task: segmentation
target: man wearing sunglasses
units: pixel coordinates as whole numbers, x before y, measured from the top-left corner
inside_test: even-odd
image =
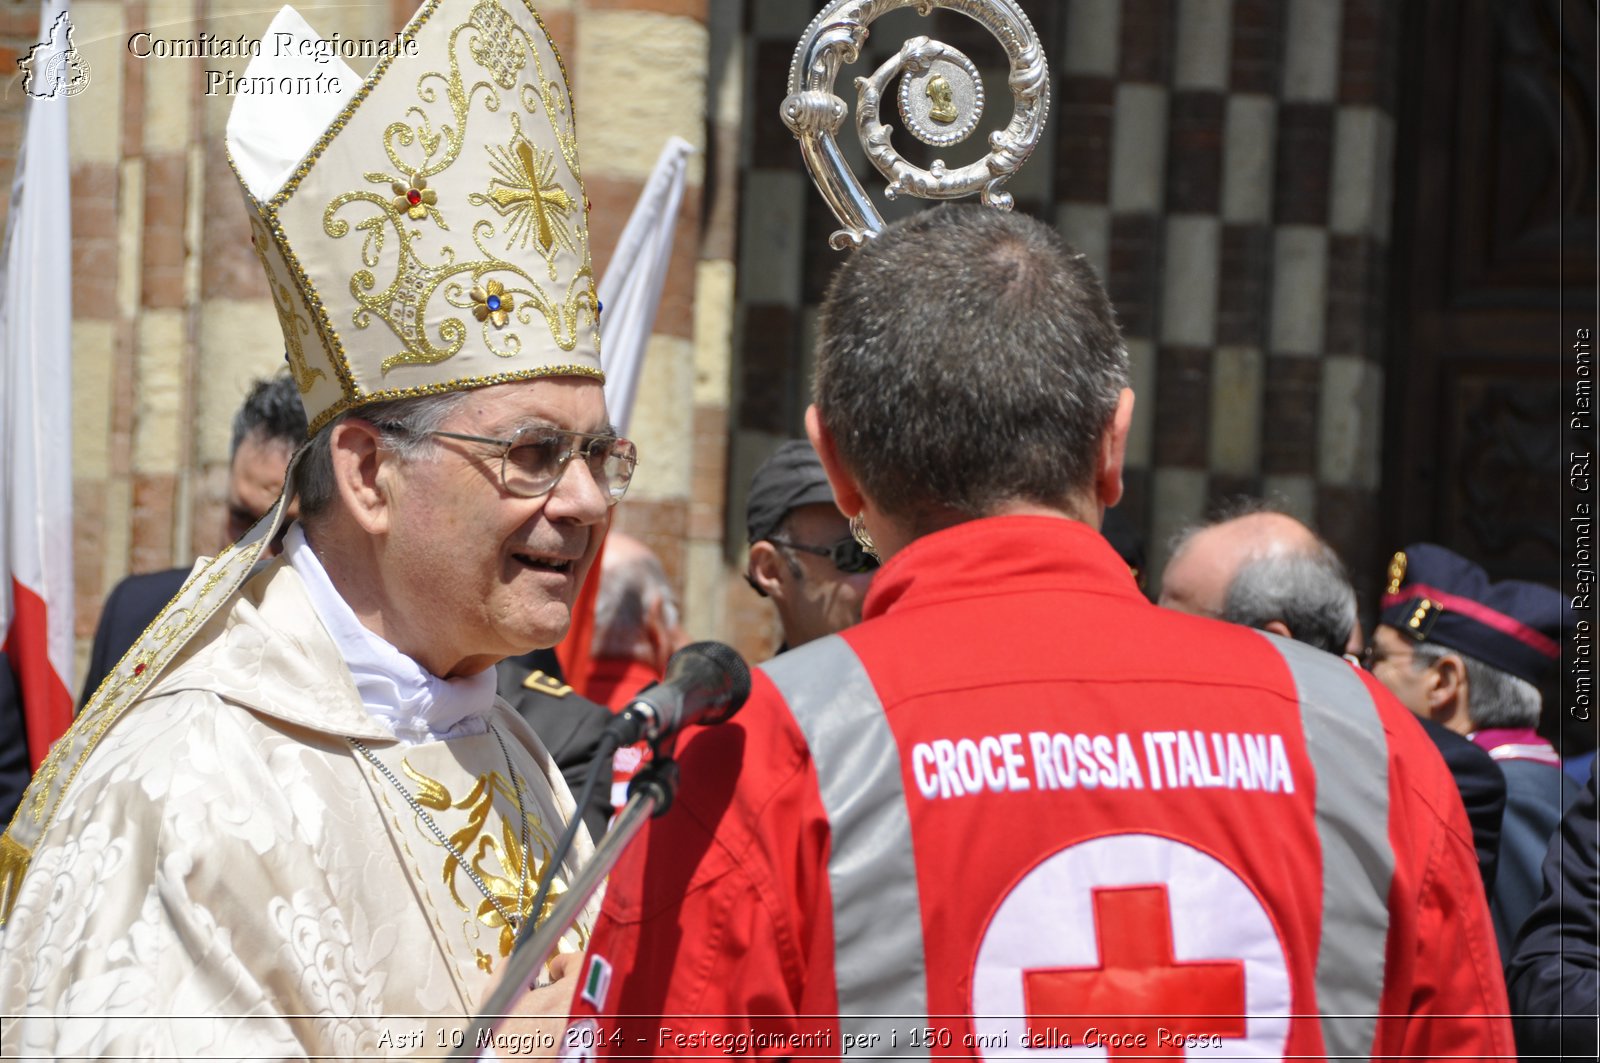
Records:
[[[747,507],[747,527],[751,548],[746,578],[757,593],[774,601],[784,638],[778,652],[836,633],[861,621],[863,600],[878,562],[852,537],[847,520],[839,511],[819,459],[808,440],[791,440],[781,445],[758,470],[752,480]]]

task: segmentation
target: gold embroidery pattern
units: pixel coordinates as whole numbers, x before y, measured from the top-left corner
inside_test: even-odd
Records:
[[[473,194],[468,200],[475,205],[486,204],[511,220],[508,226],[508,247],[519,243],[525,249],[533,236],[546,254],[551,280],[556,279],[556,266],[550,254],[558,243],[567,250],[576,252],[573,235],[567,217],[575,205],[572,198],[557,182],[554,152],[538,152],[526,139],[517,139],[509,150],[491,149],[491,164],[497,175],[491,182],[491,191],[486,195]]]
[[[342,390],[340,399],[313,413],[307,433],[313,435],[341,413],[370,402],[394,400],[551,376],[585,376],[604,383],[604,374],[593,364],[545,365],[510,371],[456,377],[449,381],[390,388],[362,387],[319,289],[290,245],[279,216],[328,149],[360,109],[403,50],[383,57],[279,190],[264,202],[258,201],[239,180],[250,212],[261,220],[273,237],[274,246],[312,320]],[[537,49],[527,49],[519,63],[516,57],[527,35],[514,39],[515,48],[495,36],[517,23],[496,0],[483,0],[450,39],[468,30],[468,51],[500,83],[509,68],[525,66],[531,54],[536,64],[537,85],[523,84],[517,98],[528,113],[544,112],[551,122],[563,157],[581,188],[576,146],[576,113],[564,87],[569,77],[564,60],[537,11],[524,0],[522,5],[546,40],[559,76],[546,76]],[[599,311],[588,247],[586,227],[582,227],[582,266],[563,294],[559,311],[547,312],[554,300],[530,295],[519,307],[518,322],[531,322],[529,311],[544,313],[552,328],[572,337],[561,349],[573,351],[578,327],[584,318],[593,323],[596,358],[600,350]],[[410,291],[397,298],[396,320],[405,328],[421,331],[419,312],[438,285],[428,286],[437,277],[406,276]],[[363,265],[375,270],[386,239],[382,234],[398,227],[381,210],[368,228],[355,227],[364,234]],[[417,143],[430,157],[438,150],[429,129],[419,131],[403,122],[393,123],[385,132],[402,147]],[[401,37],[413,41],[439,8],[441,0],[425,0]],[[470,311],[469,286],[457,285],[450,290],[450,303]],[[437,90],[419,80],[418,99],[423,104],[437,103]],[[505,349],[490,349],[498,356],[509,357],[520,351],[521,343],[513,336]],[[420,172],[425,179],[443,169],[442,165]],[[230,152],[227,161],[238,177],[238,167]],[[448,345],[454,336],[441,331],[440,340]],[[472,89],[494,92],[486,81]],[[385,372],[399,361],[387,361],[380,369]],[[385,205],[396,215],[392,196]],[[442,74],[431,76],[449,84]]]
[[[508,90],[514,87],[516,77],[526,62],[526,51],[518,36],[516,24],[499,4],[485,0],[474,7],[469,21],[482,34],[470,42],[469,49],[475,61],[481,66],[490,71],[497,85]]]
[[[499,281],[491,279],[482,287],[474,287],[469,294],[474,304],[472,310],[475,318],[480,321],[490,320],[495,328],[503,328],[507,322],[510,314],[514,309],[514,300]]]
[[[415,882],[420,883],[426,880],[421,859],[412,851],[404,818],[413,811],[403,804],[397,805],[391,801],[389,788],[373,784],[370,791],[382,805],[393,828],[393,836],[403,856],[402,865],[408,865]],[[438,933],[442,951],[454,968],[458,987],[465,993],[465,974],[455,952],[444,945],[449,935],[443,916],[434,903],[431,891],[417,888],[414,892],[425,911],[427,919]]]
[[[486,241],[497,236],[493,221],[479,218],[470,233],[478,257],[462,260],[454,246],[441,246],[437,258],[424,262],[417,244],[422,233],[405,225],[420,214],[439,220],[439,208],[426,201],[427,181],[457,163],[476,102],[484,112],[496,112],[507,103],[489,81],[465,85],[458,48],[464,33],[471,56],[491,59],[494,82],[509,88],[531,60],[538,89],[521,93],[518,101],[547,119],[564,161],[577,159],[565,92],[544,74],[536,47],[494,0],[481,0],[470,21],[450,32],[449,72],[428,72],[419,77],[415,105],[383,131],[384,149],[395,169],[408,176],[404,184],[393,173],[366,173],[367,182],[387,186],[384,192],[357,189],[334,196],[323,211],[323,233],[337,240],[348,236],[353,226],[342,214],[351,207],[366,215],[353,227],[367,234],[361,250],[364,267],[350,278],[350,294],[358,304],[349,321],[359,330],[382,320],[400,341],[400,349],[384,357],[380,370],[386,374],[397,365],[435,365],[458,354],[467,340],[467,326],[456,316],[439,321],[436,336],[427,335],[426,307],[441,291],[448,306],[475,310],[467,292],[494,280],[517,308],[512,315],[519,324],[533,325],[532,312],[543,314],[558,350],[573,351],[582,317],[598,321],[586,229],[569,223],[576,199],[559,184],[555,151],[537,152],[522,131],[520,115],[508,114],[514,135],[508,148],[489,150],[494,174],[488,194],[471,193],[467,202],[508,219],[506,248],[536,240],[552,281],[559,277],[553,253],[559,248],[577,256],[582,264],[566,291],[555,298],[518,266],[487,248]],[[496,312],[491,323],[480,317],[483,344],[496,356],[511,358],[522,352],[522,337],[512,333],[496,345],[487,329],[504,329],[508,317]],[[373,270],[381,264],[386,233],[398,243],[393,277],[383,288]],[[449,114],[436,126],[431,107],[443,95]],[[505,282],[514,277],[525,281],[526,289]],[[470,288],[452,278],[471,276]],[[419,148],[421,160],[407,159]]]
[[[393,203],[396,210],[406,214],[412,220],[421,220],[432,214],[442,227],[446,227],[434,208],[438,201],[437,191],[427,188],[426,176],[412,174],[406,184],[392,180],[391,189],[395,196]],[[373,225],[379,236],[379,246],[369,255],[364,247],[363,259],[372,265],[381,249],[381,227]]]
[[[252,241],[256,256],[265,273],[285,343],[286,353],[291,374],[300,393],[308,394],[317,379],[325,379],[326,373],[307,364],[303,339],[310,336],[311,327],[296,311],[293,293],[278,279],[278,274],[267,256],[266,243],[272,236],[253,213],[250,217]]]
[[[447,836],[456,852],[447,851],[439,876],[458,908],[498,934],[498,955],[508,957],[517,940],[515,928],[508,925],[496,906],[496,901],[525,923],[529,918],[535,887],[552,857],[555,841],[534,812],[525,808],[531,851],[525,853],[517,839],[515,816],[502,814],[498,833],[488,824],[497,796],[503,809],[516,807],[513,787],[497,770],[478,776],[467,794],[455,800],[443,784],[418,772],[404,759],[400,769],[417,788],[414,794],[417,803],[434,812],[466,812],[466,822]],[[470,895],[477,892],[462,869],[457,853],[465,857],[495,897],[471,901]],[[538,917],[546,918],[567,887],[558,876]],[[459,882],[467,880],[469,897],[463,897]],[[436,846],[438,841],[423,829],[420,833]],[[480,968],[489,959],[480,953]],[[579,934],[581,945],[586,935]]]

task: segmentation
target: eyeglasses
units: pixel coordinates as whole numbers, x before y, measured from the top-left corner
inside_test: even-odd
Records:
[[[858,574],[873,571],[879,567],[879,560],[870,554],[851,536],[847,536],[827,546],[816,546],[773,537],[767,540],[773,544],[828,558],[839,571],[849,574]]]
[[[557,485],[569,461],[581,455],[595,481],[607,492],[609,504],[614,504],[624,496],[636,466],[636,449],[631,441],[609,434],[590,434],[564,431],[542,426],[531,426],[520,430],[509,440],[442,431],[431,431],[428,435],[501,447],[501,479],[506,492],[517,497],[534,498],[547,494]]]
[[[1369,672],[1374,671],[1377,666],[1387,661],[1393,661],[1402,663],[1412,661],[1415,656],[1414,651],[1409,653],[1384,653],[1377,648],[1375,643],[1369,642],[1361,653],[1360,665]]]

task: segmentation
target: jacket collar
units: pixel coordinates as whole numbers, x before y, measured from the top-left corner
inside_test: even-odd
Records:
[[[1078,520],[1031,515],[995,517],[968,521],[919,538],[898,552],[875,576],[863,607],[863,620],[892,611],[983,594],[998,585],[1029,584],[1038,588],[1067,589],[1144,600],[1128,567],[1099,532]]]

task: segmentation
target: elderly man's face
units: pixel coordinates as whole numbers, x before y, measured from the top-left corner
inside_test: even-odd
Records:
[[[1368,666],[1373,675],[1389,689],[1401,703],[1417,716],[1430,717],[1430,694],[1433,684],[1432,669],[1419,666],[1415,658],[1415,644],[1390,625],[1380,625],[1375,629],[1369,653]]]
[[[441,675],[470,675],[506,656],[554,645],[568,630],[573,602],[600,545],[609,515],[608,495],[582,460],[570,460],[555,487],[543,497],[522,498],[507,494],[501,482],[500,451],[485,444],[435,437],[430,451],[415,460],[387,462],[391,513],[382,562],[385,593],[429,633],[428,665]],[[553,378],[474,389],[439,430],[507,440],[521,428],[540,425],[591,434],[608,430],[602,386],[593,380]]]

